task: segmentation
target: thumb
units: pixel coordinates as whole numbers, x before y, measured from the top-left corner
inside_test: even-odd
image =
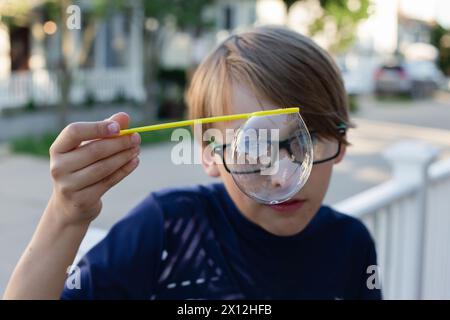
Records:
[[[120,129],[124,129],[128,128],[130,118],[128,114],[124,112],[120,112],[113,115],[109,118],[106,120],[111,120],[115,121],[120,124]]]

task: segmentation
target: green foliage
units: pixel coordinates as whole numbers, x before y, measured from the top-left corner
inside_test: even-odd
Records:
[[[172,132],[177,129],[164,129],[166,130],[161,130],[149,132],[145,132],[140,134],[141,138],[141,145],[150,145],[154,144],[171,142],[171,138]]]
[[[51,20],[58,21],[62,19],[60,19],[61,11],[61,1],[48,1],[43,3],[42,7],[42,11],[46,14],[47,18]]]
[[[340,53],[349,47],[355,39],[356,29],[359,23],[368,17],[370,13],[370,0],[354,0],[359,4],[353,7],[348,0],[318,0],[323,10],[322,15],[313,22],[309,27],[310,36],[313,36],[323,31],[325,26],[328,21],[332,21],[336,25],[337,31],[337,36],[331,45],[330,50],[335,53]],[[289,9],[296,1],[304,1],[302,0],[284,0]]]
[[[144,0],[144,12],[146,17],[152,17],[160,21],[164,21],[168,17],[175,17],[178,28],[185,29],[191,27],[206,27],[212,23],[201,18],[202,9],[208,5],[212,4],[215,0],[191,0],[187,1],[177,0]]]
[[[143,4],[145,16],[154,18],[162,21],[169,16],[175,17],[177,22],[177,26],[181,28],[194,27],[207,25],[209,22],[199,18],[204,7],[213,3],[215,0],[140,0]],[[90,0],[90,5],[87,7],[83,7],[83,16],[101,18],[110,12],[123,10],[130,7],[131,1],[121,0]],[[72,4],[78,4],[79,1],[61,0],[45,0],[40,2],[40,9],[49,19],[57,21],[61,20],[61,14],[65,15],[65,8]],[[11,1],[10,7],[7,12],[0,12],[3,22],[9,24],[8,22],[21,19],[30,13],[32,9],[28,1]]]
[[[349,95],[348,97],[349,111],[352,113],[356,113],[359,109],[359,104],[358,97],[354,95]]]
[[[186,86],[186,70],[182,69],[167,69],[161,68],[158,70],[157,77],[158,79],[163,82],[173,82],[178,84],[182,86]]]
[[[450,75],[450,45],[448,44],[450,41],[450,30],[442,27],[442,26],[438,24],[431,30],[431,44],[435,46],[435,47],[439,49],[439,53],[438,64],[442,71],[448,75]]]
[[[90,17],[103,17],[108,11],[121,8],[123,5],[123,1],[113,0],[115,1],[99,0],[91,0],[90,6],[86,7],[83,7],[83,15],[86,15]],[[46,13],[50,19],[57,20],[61,19],[61,14],[66,14],[66,7],[73,4],[77,5],[77,1],[59,0],[48,0],[43,3],[42,8]]]
[[[182,69],[165,69],[159,68],[157,75],[157,80],[160,86],[159,93],[157,96],[158,111],[157,115],[159,119],[166,118],[170,119],[183,117],[186,107],[184,101],[184,90],[186,86],[186,70]]]
[[[49,149],[51,145],[57,136],[57,133],[48,133],[41,135],[29,135],[13,139],[10,143],[10,150],[16,153],[27,154],[35,155],[41,157],[49,157]]]
[[[36,109],[36,105],[34,101],[35,100],[30,99],[25,105],[24,107],[25,111],[29,112],[33,112],[36,111],[37,107]]]
[[[31,9],[31,1],[13,1],[9,1],[1,4],[0,9],[0,15],[2,23],[9,27],[16,25],[23,26],[27,24],[28,15]]]
[[[124,104],[129,100],[126,95],[124,90],[118,90],[118,91],[114,97],[111,102],[113,104]]]
[[[97,99],[95,93],[91,91],[88,91],[84,97],[83,106],[87,108],[93,108],[97,103]]]

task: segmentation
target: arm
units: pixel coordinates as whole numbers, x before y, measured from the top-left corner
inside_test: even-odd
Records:
[[[64,286],[67,268],[71,265],[81,242],[91,221],[97,217],[102,207],[101,198],[103,194],[132,172],[137,166],[140,140],[138,134],[118,137],[119,126],[125,129],[128,125],[128,118],[126,114],[120,113],[105,121],[90,123],[74,123],[65,128],[55,141],[50,149],[50,164],[53,183],[53,192],[33,237],[19,261],[11,277],[4,294],[4,299],[58,299]]]
[[[128,213],[110,229],[106,237],[85,254],[77,266],[77,273],[71,274],[61,295],[61,299],[68,300],[119,299],[150,299],[156,288],[160,263],[163,250],[164,234],[164,214],[160,205],[153,195],[149,195]]]
[[[66,275],[67,266],[71,265],[81,242],[88,228],[89,223],[75,224],[67,224],[60,219],[58,211],[58,207],[52,199],[45,210],[31,241],[26,248],[10,279],[4,295],[4,299],[58,299],[63,288]]]

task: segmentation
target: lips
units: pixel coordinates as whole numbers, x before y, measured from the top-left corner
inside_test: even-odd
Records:
[[[270,205],[267,206],[274,210],[280,212],[292,212],[297,210],[301,208],[306,200],[296,199],[292,199],[278,204]]]

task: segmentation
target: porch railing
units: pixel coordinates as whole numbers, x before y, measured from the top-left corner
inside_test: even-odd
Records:
[[[140,74],[129,68],[108,68],[104,69],[98,69],[78,70],[74,72],[70,98],[73,103],[82,103],[88,98],[93,98],[97,101],[109,101],[121,96],[141,101],[144,96],[143,80],[139,78]],[[60,96],[60,92],[57,73],[54,71],[43,69],[41,70],[14,72],[4,79],[0,79],[0,109],[7,107],[20,107],[25,105],[31,101],[38,105],[53,105],[59,102]]]
[[[383,290],[385,299],[450,299],[450,159],[433,163],[438,155],[437,149],[420,142],[406,141],[393,146],[385,152],[384,156],[391,165],[393,176],[391,180],[337,204],[335,209],[353,215],[361,219],[372,233],[376,243]]]

